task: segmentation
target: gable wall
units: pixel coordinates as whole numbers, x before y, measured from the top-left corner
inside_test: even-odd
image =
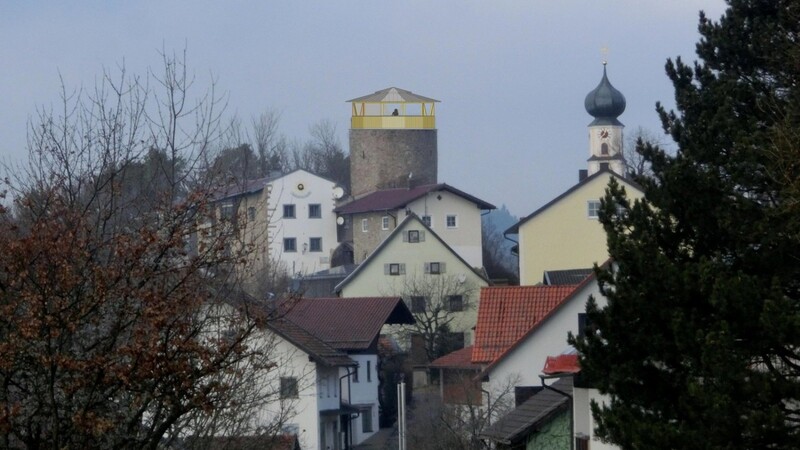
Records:
[[[333,194],[334,183],[306,171],[298,170],[270,183],[270,193],[268,203],[269,223],[269,241],[270,255],[275,259],[280,260],[290,274],[309,273],[330,268],[330,258],[337,245],[336,224],[336,216],[333,212],[335,205]],[[311,237],[322,238],[322,252],[311,252],[309,246]],[[283,218],[283,204],[295,204],[295,219]],[[292,252],[283,251],[284,238],[296,238],[296,251]],[[309,218],[309,204],[321,204],[321,218]],[[298,189],[299,184],[303,184],[303,190]]]
[[[597,218],[588,218],[588,201],[602,199],[611,176],[607,174],[598,177],[570,194],[521,226],[519,230],[519,261],[521,285],[533,285],[542,282],[543,272],[547,270],[555,270],[587,268],[596,263],[602,264],[608,257],[605,233]],[[626,190],[630,198],[641,198],[643,193],[627,185]]]

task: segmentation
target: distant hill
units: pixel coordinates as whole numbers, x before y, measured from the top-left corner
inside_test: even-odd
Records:
[[[518,222],[519,219],[511,214],[505,205],[502,205],[501,207],[488,213],[482,217],[484,227],[488,224],[493,225],[495,229],[501,233]]]
[[[504,231],[518,222],[518,218],[512,215],[508,210],[504,204],[501,207],[488,213],[482,217],[482,226],[484,230],[484,249],[494,256],[502,266],[513,273],[518,275],[518,260],[511,252],[511,248],[517,244],[503,237]],[[491,270],[488,266],[486,270]]]

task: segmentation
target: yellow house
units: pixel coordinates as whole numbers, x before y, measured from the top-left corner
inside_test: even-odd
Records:
[[[626,168],[622,147],[624,125],[617,119],[625,110],[626,102],[624,96],[609,83],[604,62],[602,79],[597,87],[585,97],[585,109],[595,119],[588,125],[589,137],[589,147],[588,170],[582,170],[578,183],[507,230],[505,235],[518,235],[518,245],[520,285],[534,285],[542,282],[544,271],[589,268],[595,263],[603,263],[608,257],[605,232],[598,220],[601,199],[612,177],[623,187],[631,200],[643,197],[641,187],[624,175]]]
[[[629,198],[633,200],[643,197],[643,193],[638,185],[608,169],[604,169],[586,178],[553,200],[526,217],[505,231],[506,235],[518,234],[518,245],[520,285],[534,285],[542,282],[544,272],[550,270],[560,270],[592,267],[594,263],[602,264],[608,257],[605,232],[598,220],[600,201],[611,178],[616,179],[619,184],[624,187]]]

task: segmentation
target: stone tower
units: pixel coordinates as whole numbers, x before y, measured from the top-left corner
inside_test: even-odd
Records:
[[[424,97],[402,89],[392,87],[361,97],[349,100],[352,105],[350,136],[351,196],[358,198],[377,190],[392,188],[404,188],[437,183],[437,167],[438,163],[437,134],[435,122],[435,104],[438,100]]]
[[[613,87],[607,78],[606,69],[606,63],[603,62],[603,75],[600,83],[595,89],[588,93],[585,99],[585,108],[588,113],[595,118],[589,125],[589,148],[590,156],[588,160],[588,176],[593,174],[604,168],[609,168],[621,176],[625,176],[625,160],[622,152],[623,144],[623,133],[624,125],[616,118],[624,112],[626,105],[626,101],[622,93]]]

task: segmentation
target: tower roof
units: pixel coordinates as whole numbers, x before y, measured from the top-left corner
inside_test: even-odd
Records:
[[[585,101],[585,108],[587,112],[596,119],[589,125],[622,125],[616,118],[624,112],[626,105],[626,100],[622,93],[611,85],[606,74],[606,65],[604,62],[603,69],[603,76],[600,82],[596,88],[587,94]]]
[[[393,103],[427,103],[440,102],[437,100],[419,95],[407,90],[394,87],[390,87],[368,95],[349,100],[347,102],[355,102],[378,103],[384,102]]]

